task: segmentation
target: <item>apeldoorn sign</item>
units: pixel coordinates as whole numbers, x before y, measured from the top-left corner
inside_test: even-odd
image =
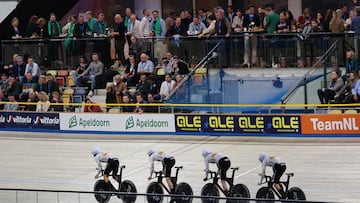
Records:
[[[342,114],[341,116],[337,115],[325,114],[311,114],[307,115],[301,115],[302,130],[302,134],[360,134],[360,115],[352,114],[346,115],[348,114]]]
[[[102,114],[80,113],[60,113],[60,129],[69,131],[96,131],[119,132],[175,132],[174,115],[166,114]]]

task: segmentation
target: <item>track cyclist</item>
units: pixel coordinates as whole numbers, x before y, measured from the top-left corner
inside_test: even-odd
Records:
[[[98,179],[100,174],[103,170],[102,165],[102,163],[107,163],[106,167],[104,171],[104,180],[106,184],[104,189],[107,190],[109,190],[111,186],[111,184],[108,184],[110,180],[109,181],[109,176],[112,171],[112,177],[117,181],[119,181],[117,175],[119,167],[119,160],[110,153],[105,152],[103,153],[99,147],[95,146],[91,149],[91,154],[94,156],[95,160],[95,161],[98,165],[97,169],[98,171],[97,176],[96,174],[95,179]]]
[[[147,154],[149,156],[150,164],[150,177],[149,175],[148,180],[152,180],[152,175],[154,172],[154,162],[157,161],[161,162],[163,167],[163,173],[165,176],[166,181],[170,190],[170,193],[174,194],[175,193],[174,186],[171,179],[171,169],[174,167],[175,163],[175,158],[169,154],[163,151],[159,151],[153,148],[149,148]]]
[[[262,185],[261,184],[265,176],[266,166],[272,167],[273,171],[273,181],[274,183],[272,187],[273,187],[274,191],[279,193],[279,196],[284,197],[285,195],[281,184],[280,183],[280,179],[281,177],[284,173],[286,169],[286,165],[284,161],[280,158],[276,156],[270,155],[266,153],[260,153],[259,156],[259,160],[262,164],[262,171],[259,175],[261,176],[260,183],[259,181],[258,185]]]
[[[227,183],[226,178],[226,173],[229,168],[230,168],[231,164],[230,159],[222,154],[220,153],[214,153],[208,149],[204,149],[202,152],[202,155],[204,159],[205,163],[205,176],[204,180],[205,182],[208,178],[209,168],[209,163],[216,163],[216,164],[218,168],[217,174],[220,174],[220,177],[223,189],[226,194],[230,193],[229,192]]]

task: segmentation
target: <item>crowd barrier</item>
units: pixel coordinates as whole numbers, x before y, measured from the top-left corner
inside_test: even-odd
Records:
[[[36,132],[41,131],[48,132],[71,133],[88,133],[123,134],[162,135],[170,135],[217,136],[269,136],[292,137],[360,137],[360,114],[340,114],[336,115],[328,114],[305,114],[293,115],[289,114],[285,115],[239,114],[167,114],[110,114],[88,113],[39,113],[17,112],[0,112],[0,131],[19,131]]]

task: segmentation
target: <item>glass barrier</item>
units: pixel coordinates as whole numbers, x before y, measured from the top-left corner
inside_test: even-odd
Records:
[[[2,202],[13,203],[67,203],[98,202],[95,198],[95,192],[77,191],[60,191],[42,190],[10,189],[0,189],[0,199]],[[179,197],[167,195],[156,194],[156,196],[148,194],[136,194],[136,201],[130,201],[130,203],[150,203],[173,202],[170,200],[176,199],[182,203],[241,203],[264,202],[262,203],[271,202],[273,203],[278,202],[287,202],[291,203],[295,202],[300,203],[305,202],[303,203],[309,202],[302,200],[277,200],[279,199],[270,200],[262,199],[260,202],[259,199],[244,199],[232,197],[233,198],[218,197],[208,196],[204,197],[198,196],[183,196]],[[121,193],[111,192],[112,196],[110,198],[110,203],[112,200],[118,199],[117,195],[122,195],[125,193]],[[317,203],[316,201],[312,201],[310,202]]]

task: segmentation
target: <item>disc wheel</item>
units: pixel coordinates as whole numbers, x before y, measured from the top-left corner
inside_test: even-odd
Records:
[[[176,203],[191,203],[193,199],[192,197],[193,195],[193,191],[190,185],[186,183],[178,183],[175,189],[175,194],[178,195],[185,195],[183,196],[176,197]]]
[[[291,187],[287,193],[287,199],[292,200],[306,200],[306,198],[305,194],[300,188],[296,187],[292,187],[292,189]]]
[[[230,197],[243,198],[250,198],[250,193],[247,187],[243,184],[236,184],[232,189],[230,195]],[[227,199],[227,203],[249,203],[249,200],[233,200],[229,199],[228,201]]]
[[[164,192],[160,184],[156,182],[151,182],[147,188],[146,193],[148,194],[146,198],[147,198],[148,203],[162,203],[163,199],[163,196]],[[156,195],[156,194],[160,194],[161,195]]]
[[[256,199],[264,199],[264,201],[258,200],[255,202],[258,203],[274,203],[274,201],[270,201],[275,199],[273,192],[267,187],[262,187],[257,191],[256,198]]]
[[[220,196],[219,191],[213,183],[208,183],[204,185],[201,191],[201,196],[204,196],[201,199],[202,203],[219,203],[219,199],[218,198],[216,198]]]
[[[110,198],[111,198],[111,194],[99,193],[100,192],[107,191],[107,192],[110,190],[105,190],[104,188],[106,183],[105,182],[104,180],[100,180],[96,181],[96,182],[94,186],[94,190],[96,193],[94,195],[96,200],[100,203],[105,203],[109,202]]]
[[[136,197],[137,190],[134,183],[132,181],[128,180],[125,180],[121,182],[120,187],[120,192],[123,193],[128,193],[130,194],[125,194],[120,196],[120,200],[121,199],[126,203],[134,203],[136,200],[137,195]]]

